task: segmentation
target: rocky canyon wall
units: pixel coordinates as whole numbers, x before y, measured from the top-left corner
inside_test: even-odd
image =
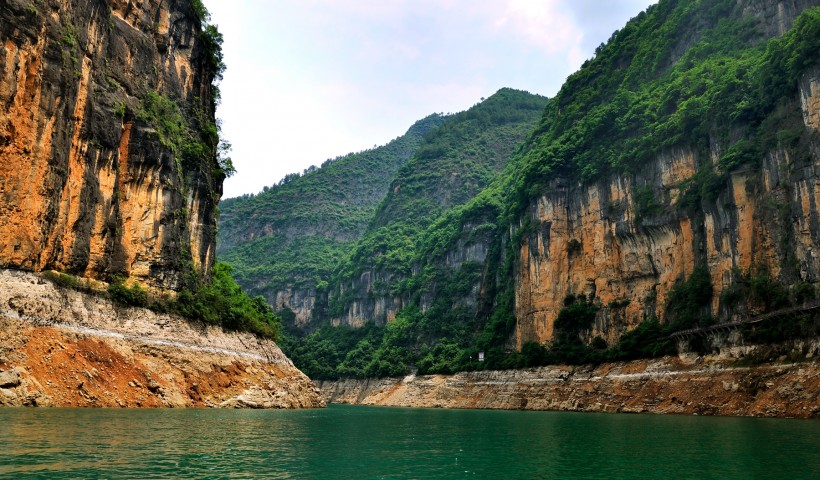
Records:
[[[530,205],[527,215],[534,226],[521,244],[516,275],[516,342],[519,347],[526,341],[546,342],[553,338],[553,326],[568,294],[593,298],[602,307],[588,336],[600,335],[611,344],[620,334],[652,315],[663,320],[671,288],[688,277],[699,264],[708,267],[713,287],[711,314],[722,321],[731,320],[720,294],[759,270],[766,271],[772,279],[787,286],[800,282],[815,285],[820,273],[820,260],[816,254],[820,245],[820,157],[818,115],[820,71],[814,70],[800,82],[800,96],[805,129],[803,151],[778,147],[765,153],[758,167],[745,167],[735,170],[722,179],[715,198],[703,198],[694,209],[683,205],[687,189],[700,180],[695,175],[705,171],[714,173],[725,146],[713,142],[709,156],[699,155],[693,150],[681,147],[659,156],[634,175],[615,175],[586,187],[555,183],[549,192]],[[732,315],[756,314],[754,305],[733,309]]]
[[[488,217],[480,219],[487,223],[474,220],[462,224],[460,233],[449,248],[436,258],[428,258],[414,266],[412,277],[428,277],[431,269],[437,270],[439,276],[449,277],[470,270],[476,271],[470,277],[470,291],[455,295],[452,306],[476,309],[479,305],[482,295],[483,276],[488,275],[492,277],[495,272],[487,272],[487,265],[489,252],[494,240],[494,229],[482,227],[491,225],[495,218]],[[335,325],[346,325],[358,328],[370,321],[382,326],[395,319],[397,314],[404,306],[413,304],[414,293],[392,293],[390,286],[409,280],[407,276],[384,270],[368,269],[357,278],[341,285],[339,297],[346,307],[340,315],[332,317],[331,323]],[[442,294],[442,286],[433,280],[420,289],[418,305],[422,312],[426,312]]]
[[[212,44],[202,34],[202,24],[188,0],[30,0],[1,0],[0,5],[0,232],[0,265],[37,271],[51,268],[101,280],[119,274],[162,289],[180,289],[184,270],[196,269],[206,274],[214,259],[215,211],[224,177],[217,163],[212,81],[214,76]]]

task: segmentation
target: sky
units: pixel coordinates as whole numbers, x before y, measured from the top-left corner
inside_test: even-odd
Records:
[[[433,113],[452,113],[463,111],[502,88],[510,87],[551,97],[557,93],[567,76],[577,70],[612,33],[657,0],[204,0],[213,22],[224,36],[223,52],[227,69],[221,84],[222,99],[217,111],[224,139],[232,144],[231,158],[238,172],[224,183],[224,198],[259,192],[289,173],[300,172],[327,159],[380,146],[405,133],[414,122]]]

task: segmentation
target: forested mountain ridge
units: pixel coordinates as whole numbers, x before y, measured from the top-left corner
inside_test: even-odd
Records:
[[[490,97],[466,111],[454,115],[427,136],[414,156],[400,169],[362,238],[357,242],[348,258],[340,264],[335,282],[331,285],[328,316],[333,323],[359,326],[371,321],[380,325],[392,319],[403,306],[413,300],[409,297],[417,290],[418,274],[426,259],[424,238],[431,225],[453,209],[470,201],[502,171],[514,151],[525,139],[542,113],[547,102],[546,98],[511,89],[502,89]]]
[[[279,184],[268,187],[258,194],[226,199],[220,205],[220,231],[218,252],[223,253],[235,246],[276,232],[291,237],[301,235],[308,229],[342,241],[357,238],[366,227],[372,216],[372,210],[384,197],[387,187],[401,166],[409,160],[426,134],[444,121],[445,115],[433,114],[413,124],[405,134],[383,146],[327,160],[319,167],[311,167],[300,174],[296,173],[286,176]]]
[[[337,271],[360,267],[356,259],[369,258],[383,266],[387,259],[409,258],[414,237],[450,206],[468,201],[504,166],[512,150],[520,144],[539,118],[546,103],[546,98],[510,89],[503,89],[467,111],[447,116],[432,115],[414,124],[405,135],[384,146],[327,162],[317,169],[293,176],[257,195],[226,200],[222,203],[218,250],[220,258],[234,265],[234,274],[241,285],[256,294],[262,294],[277,308],[287,307],[284,321],[304,326],[312,320],[314,326],[327,321],[328,293],[339,290]],[[409,268],[404,261],[400,268],[406,273]],[[362,296],[371,295],[365,286]]]
[[[301,174],[291,174],[279,183],[258,194],[229,199],[222,201],[217,249],[220,258],[234,265],[234,273],[241,286],[265,297],[279,309],[283,304],[299,312],[300,320],[307,321],[311,315],[317,288],[324,289],[339,261],[347,254],[352,244],[365,230],[379,202],[383,199],[390,181],[399,169],[413,154],[426,134],[444,121],[445,116],[433,114],[417,122],[402,136],[381,147],[328,160],[318,168],[312,167]]]
[[[401,220],[398,209],[387,200],[339,273],[337,286],[331,285],[327,316],[332,322],[306,337],[287,340],[285,347],[298,366],[314,377],[402,375],[414,366],[422,373],[643,357],[673,352],[672,332],[746,319],[816,298],[820,262],[814,253],[820,246],[820,196],[816,187],[820,160],[820,10],[817,1],[706,0],[695,2],[661,0],[612,35],[550,101],[538,125],[498,175],[470,201],[437,211],[433,221],[421,214],[421,226]],[[733,341],[765,342],[818,334],[816,318],[803,316],[799,321],[738,330]],[[727,340],[716,333],[690,347],[705,350]],[[435,211],[435,205],[408,194],[408,206]],[[406,182],[396,181],[393,196],[401,196]]]

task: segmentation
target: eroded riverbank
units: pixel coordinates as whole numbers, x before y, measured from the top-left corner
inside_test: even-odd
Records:
[[[225,331],[216,327],[193,324],[175,316],[156,313],[146,309],[121,307],[104,298],[55,287],[35,274],[2,270],[0,278],[0,406],[125,407],[216,407],[295,408],[319,407],[324,405],[316,388],[281,351],[275,343],[246,334]]]
[[[553,366],[521,370],[465,372],[452,375],[411,376],[394,379],[373,379],[318,382],[325,400],[330,403],[414,407],[543,410],[598,412],[640,412],[686,414],[810,418],[820,418],[820,365],[816,361],[820,342],[814,341],[799,345],[808,351],[808,360],[798,363],[770,363],[745,367],[738,357],[754,354],[755,347],[736,348],[715,356],[684,355],[659,359],[604,364],[599,366]]]

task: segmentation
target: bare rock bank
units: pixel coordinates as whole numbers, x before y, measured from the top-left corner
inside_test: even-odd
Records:
[[[808,359],[798,363],[773,363],[744,367],[737,357],[761,354],[760,349],[773,347],[738,347],[719,355],[700,357],[691,355],[589,366],[552,366],[521,370],[465,372],[452,375],[408,376],[404,378],[327,381],[318,383],[327,402],[346,404],[413,407],[544,410],[599,412],[662,413],[709,415],[820,418],[820,365],[816,360],[820,350],[820,341],[796,344]]]
[[[109,407],[166,407],[297,408],[323,407],[324,403],[313,383],[293,365],[274,342],[210,326],[198,325],[172,315],[158,314],[146,309],[120,307],[104,298],[57,288],[36,274],[0,269],[0,406]]]

